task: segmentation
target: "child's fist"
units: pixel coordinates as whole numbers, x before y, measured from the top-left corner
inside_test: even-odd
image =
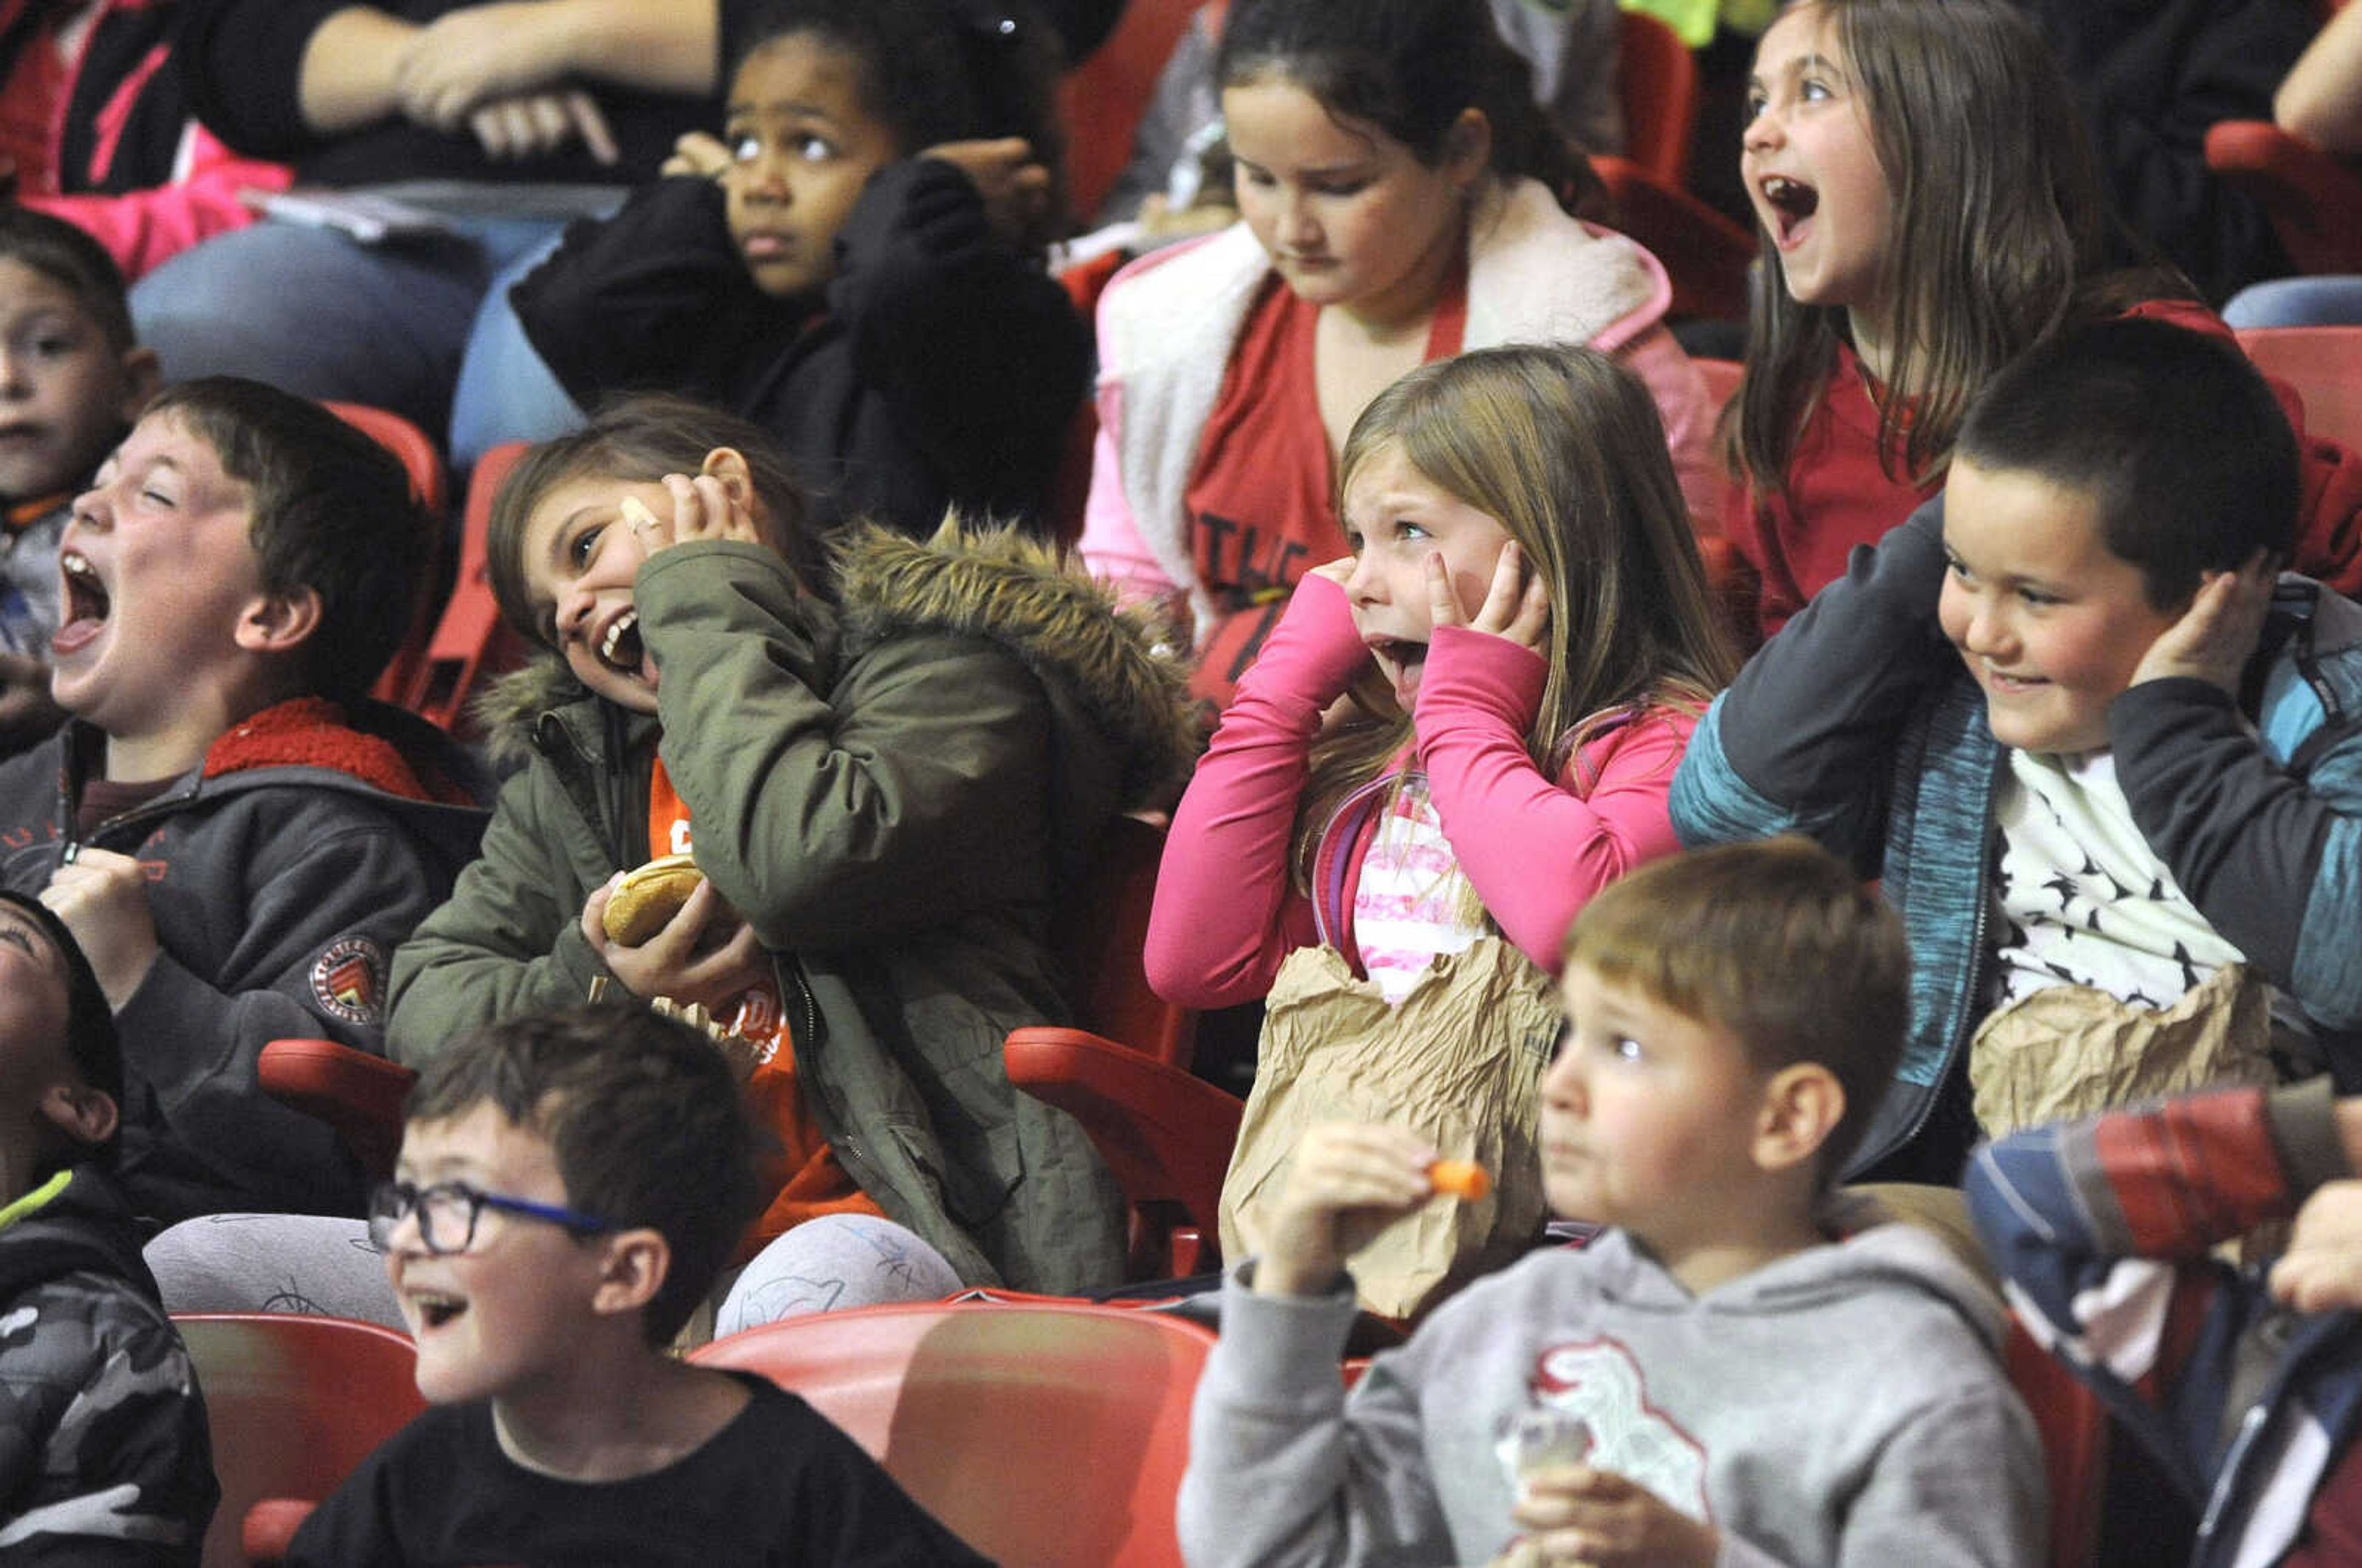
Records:
[[[1540,1568],[1545,1564],[1583,1564],[1589,1568],[1713,1568],[1719,1551],[1718,1531],[1683,1514],[1639,1485],[1613,1472],[1576,1465],[1528,1476],[1511,1516],[1528,1532],[1499,1560],[1497,1568]]]
[[[2326,1183],[2314,1190],[2298,1212],[2287,1249],[2270,1270],[2268,1285],[2275,1299],[2303,1312],[2362,1307],[2362,1180],[2347,1179]]]
[[[1280,1199],[1268,1215],[1262,1255],[1254,1275],[1254,1289],[1265,1295],[1310,1295],[1327,1289],[1348,1258],[1391,1223],[1422,1206],[1434,1193],[1427,1170],[1437,1154],[1425,1141],[1399,1128],[1329,1122],[1308,1129],[1297,1145]]]
[[[136,858],[116,852],[84,847],[58,867],[39,897],[60,918],[85,953],[111,1009],[119,1011],[141,983],[160,950],[147,894],[145,875]]]

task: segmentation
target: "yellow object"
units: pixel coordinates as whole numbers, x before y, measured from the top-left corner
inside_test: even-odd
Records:
[[[1618,0],[1623,9],[1645,12],[1670,25],[1687,45],[1694,49],[1709,43],[1718,25],[1749,36],[1762,33],[1777,14],[1780,0]]]

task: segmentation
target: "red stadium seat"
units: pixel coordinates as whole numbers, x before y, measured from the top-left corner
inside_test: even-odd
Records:
[[[281,1313],[178,1315],[172,1320],[188,1347],[205,1400],[221,1502],[204,1544],[204,1568],[236,1568],[279,1560],[309,1507],[326,1496],[373,1449],[425,1408],[414,1384],[415,1349],[406,1337],[382,1326],[341,1319]]]
[[[1084,1303],[1004,1304],[969,1302],[886,1306],[784,1320],[711,1342],[690,1354],[695,1364],[758,1373],[805,1398],[875,1457],[921,1503],[988,1557],[1029,1568],[1179,1568],[1174,1504],[1187,1456],[1190,1402],[1212,1341],[1209,1331],[1167,1314]]]

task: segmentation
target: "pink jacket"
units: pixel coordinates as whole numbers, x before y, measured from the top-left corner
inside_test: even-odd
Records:
[[[1320,717],[1369,658],[1339,585],[1318,575],[1304,580],[1224,714],[1177,810],[1159,875],[1144,956],[1149,981],[1161,997],[1204,1009],[1263,997],[1290,951],[1326,942],[1360,967],[1351,917],[1361,864],[1375,827],[1379,786],[1356,794],[1323,828],[1315,857],[1313,899],[1292,888],[1289,843]],[[1666,706],[1642,710],[1581,747],[1562,781],[1545,775],[1528,756],[1523,738],[1539,708],[1547,669],[1542,659],[1504,639],[1460,628],[1436,630],[1414,711],[1415,744],[1405,763],[1423,768],[1451,847],[1502,934],[1546,970],[1558,970],[1560,944],[1576,912],[1595,891],[1641,863],[1676,850],[1666,796],[1696,715]]]
[[[17,204],[75,224],[99,239],[131,281],[177,252],[217,233],[244,226],[255,216],[238,199],[241,189],[285,190],[292,176],[285,166],[236,154],[193,119],[174,50],[178,19],[176,0],[103,0],[70,62],[60,100],[50,107],[50,138],[57,189],[20,187]],[[0,0],[0,32],[28,26],[28,0]]]

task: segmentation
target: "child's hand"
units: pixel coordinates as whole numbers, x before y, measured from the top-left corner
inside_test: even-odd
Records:
[[[1350,555],[1308,569],[1305,576],[1323,578],[1334,583],[1342,591],[1350,580],[1357,566],[1358,558]]]
[[[1511,1516],[1529,1533],[1497,1561],[1496,1568],[1539,1568],[1545,1564],[1581,1564],[1601,1568],[1712,1568],[1719,1553],[1718,1531],[1678,1511],[1642,1485],[1612,1472],[1576,1465],[1528,1476]]]
[[[642,999],[668,997],[682,1004],[701,1003],[713,1010],[770,978],[769,962],[754,932],[721,899],[709,882],[701,882],[667,925],[637,947],[614,943],[605,933],[604,911],[620,874],[592,891],[581,912],[581,931],[599,958],[624,987]]]
[[[669,473],[661,480],[672,498],[672,514],[668,520],[629,497],[621,511],[645,557],[652,558],[679,544],[723,539],[750,543],[762,542],[751,511],[720,478],[706,473],[693,477]]]
[[[119,1011],[137,990],[160,950],[147,894],[145,874],[134,857],[112,851],[84,847],[69,862],[59,867],[39,898],[58,915],[83,950],[112,1010]]]
[[[2259,550],[2239,570],[2206,573],[2188,609],[2151,644],[2135,669],[2130,684],[2175,677],[2195,677],[2236,696],[2244,668],[2254,655],[2268,609],[2279,565],[2268,552]]]
[[[667,176],[685,175],[720,181],[734,165],[735,161],[726,146],[715,137],[702,131],[691,131],[678,138],[673,154],[660,167],[660,173]]]
[[[982,198],[987,218],[993,231],[1008,245],[1021,248],[1028,234],[1047,211],[1052,183],[1047,169],[1034,158],[1029,143],[1020,137],[939,143],[925,149],[922,156],[947,161],[965,172]]]
[[[1517,646],[1540,653],[1550,626],[1551,610],[1548,587],[1539,576],[1527,578],[1519,548],[1513,540],[1503,545],[1486,596],[1473,623],[1466,618],[1440,550],[1427,556],[1425,569],[1432,625],[1460,627],[1505,638]]]
[[[2268,1286],[2274,1298],[2299,1310],[2308,1312],[2362,1307],[2362,1180],[2348,1179],[2326,1183],[2315,1190],[2299,1210],[2287,1250],[2269,1271]]]
[[[1433,1194],[1426,1169],[1437,1154],[1430,1145],[1409,1132],[1393,1127],[1329,1122],[1309,1128],[1297,1146],[1281,1198],[1269,1216],[1263,1253],[1254,1274],[1254,1290],[1266,1295],[1300,1296],[1324,1292],[1352,1254],[1391,1223],[1422,1206]]]

